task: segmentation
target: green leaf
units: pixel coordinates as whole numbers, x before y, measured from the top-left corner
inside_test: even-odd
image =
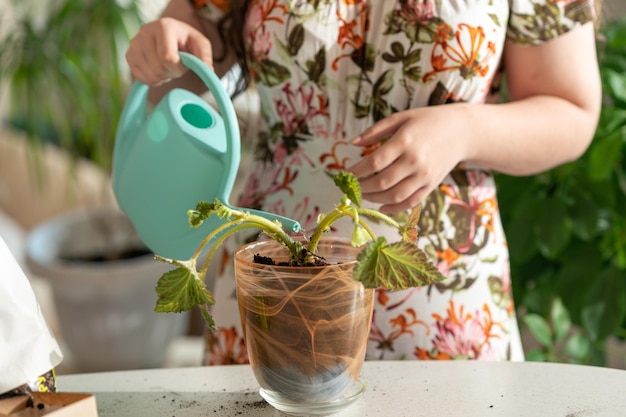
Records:
[[[357,224],[356,224],[353,232],[351,242],[352,246],[356,247],[360,247],[362,245],[366,243],[370,240],[370,236],[367,232],[366,230],[365,230]]]
[[[526,360],[532,362],[545,362],[546,358],[545,354],[541,351],[537,349],[533,349],[526,353]]]
[[[213,320],[207,311],[209,305],[216,304],[212,295],[206,288],[196,269],[195,260],[184,261],[170,260],[157,256],[156,259],[178,266],[178,268],[169,271],[163,274],[159,280],[156,288],[156,292],[158,297],[154,312],[173,312],[177,313],[182,312],[189,311],[196,307],[200,307],[207,322],[210,326],[214,326]]]
[[[395,41],[391,43],[391,49],[394,56],[400,58],[404,57],[405,53],[404,47],[403,44],[397,41]]]
[[[394,83],[394,71],[391,69],[386,70],[374,84],[372,91],[372,97],[379,98],[386,94],[390,92],[393,87]]]
[[[537,214],[541,212],[540,204],[544,201],[538,198],[533,199],[528,198],[517,201],[510,201],[510,207],[517,209],[514,212],[510,211],[512,217],[504,224],[509,240],[509,248],[511,255],[511,259],[520,263],[526,261],[532,257],[538,250],[532,226],[536,220]],[[507,189],[505,187],[498,189]],[[517,190],[521,189],[517,186]]]
[[[215,215],[223,219],[230,219],[233,215],[232,209],[224,205],[217,199],[213,203],[210,203],[203,201],[197,203],[196,208],[187,212],[189,226],[194,229],[200,227],[206,219],[212,215]]]
[[[581,314],[582,310],[586,304],[586,300],[594,281],[588,278],[598,275],[603,270],[604,261],[598,247],[594,245],[582,245],[580,248],[567,251],[563,256],[566,260],[556,274],[554,278],[555,290],[566,307],[572,320],[580,325],[581,321]]]
[[[385,62],[394,63],[400,62],[403,59],[400,57],[398,57],[394,55],[387,52],[385,52],[382,54],[382,58]]]
[[[362,198],[361,193],[360,185],[358,180],[354,174],[347,172],[343,171],[333,176],[333,180],[336,186],[339,187],[343,194],[345,194],[350,200],[353,203],[358,207],[361,207]]]
[[[364,71],[368,72],[373,71],[377,56],[377,51],[374,46],[368,43],[364,43],[362,47],[354,51],[351,55],[351,60],[359,67]]]
[[[407,230],[410,229],[417,228],[421,216],[422,210],[422,206],[423,205],[419,204],[412,209],[405,222],[405,227]]]
[[[552,324],[554,330],[554,334],[556,342],[560,342],[565,339],[571,328],[571,321],[568,312],[560,299],[556,298],[552,303],[551,307],[550,316]]]
[[[544,347],[548,347],[552,346],[552,332],[548,323],[542,316],[532,313],[528,313],[523,318],[523,322],[527,325],[535,339]]]
[[[297,24],[290,33],[288,39],[287,50],[292,56],[296,56],[298,52],[303,44],[305,36],[305,32],[302,24]]]
[[[315,55],[313,60],[307,60],[306,65],[308,72],[309,79],[315,83],[318,83],[322,74],[323,74],[326,66],[326,51],[324,48],[320,48],[320,49]]]
[[[601,207],[595,199],[585,190],[580,187],[575,187],[571,192],[571,197],[577,202],[573,206],[569,207],[569,211],[571,220],[573,234],[583,240],[588,242],[597,235],[598,231],[599,214]]]
[[[406,68],[408,69],[404,70],[404,74],[410,79],[417,82],[421,79],[422,72],[421,71],[421,67],[419,66],[413,66],[415,67]]]
[[[499,20],[498,15],[494,13],[490,13],[489,16],[496,26],[501,26],[501,24]]]
[[[257,72],[260,78],[260,82],[268,86],[275,86],[280,84],[289,78],[291,74],[290,73],[289,69],[278,63],[269,59],[263,59],[260,64],[262,68]]]
[[[421,49],[417,49],[413,51],[412,51],[408,54],[407,55],[403,63],[407,66],[413,64],[417,63],[420,61],[421,57]],[[420,71],[421,69],[421,65],[420,67]]]
[[[591,145],[591,148],[595,146],[597,138],[606,136],[623,127],[626,123],[626,110],[612,107],[604,107],[601,111],[600,117],[594,140]]]
[[[371,100],[370,98],[370,102],[366,104],[360,104],[354,101],[352,101],[352,105],[353,104],[355,108],[354,109],[355,117],[360,118],[364,118],[369,116],[371,105]]]
[[[548,310],[553,296],[553,292],[551,284],[552,272],[539,263],[541,258],[537,256],[530,262],[526,263],[517,270],[520,279],[514,280],[515,288],[513,292],[517,301],[518,307],[522,307],[525,311],[540,314],[544,316],[548,314]]]
[[[381,97],[373,96],[373,104],[372,117],[375,122],[379,121],[389,116],[395,112],[393,108],[389,103],[389,102]]]
[[[621,149],[622,143],[622,130],[616,130],[607,136],[600,138],[596,138],[596,141],[590,150],[588,170],[590,179],[594,181],[602,181],[607,179],[616,166],[620,164],[622,157]]]
[[[357,265],[354,272],[354,279],[363,283],[365,288],[378,288],[382,287],[392,290],[398,290],[442,282],[445,278],[422,250],[413,244],[403,241],[398,242],[388,245],[384,237],[380,237],[375,241],[370,243],[357,257]]]
[[[187,212],[188,218],[188,222],[191,228],[196,228],[202,225],[204,221],[212,214],[215,209],[215,205],[211,203],[205,202],[204,201],[196,204],[195,210],[190,210]]]
[[[574,333],[568,340],[565,345],[564,349],[565,353],[569,355],[575,359],[579,361],[586,357],[589,353],[590,347],[590,340],[579,333]]]
[[[626,308],[626,297],[624,293],[625,285],[623,271],[612,267],[607,269],[601,274],[595,277],[586,305],[582,312],[582,323],[589,336],[592,341],[599,341],[604,339],[619,329],[625,318]]]
[[[545,201],[541,210],[537,217],[535,227],[533,231],[537,239],[537,244],[542,254],[549,259],[555,259],[559,254],[566,247],[570,240],[571,236],[571,229],[568,222],[569,219],[565,203],[556,197]]]
[[[606,81],[609,87],[609,91],[611,92],[613,96],[622,101],[626,101],[626,76],[615,71],[607,69],[604,73]]]

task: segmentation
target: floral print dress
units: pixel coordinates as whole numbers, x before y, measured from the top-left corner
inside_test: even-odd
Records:
[[[460,102],[483,104],[493,92],[499,70],[505,40],[528,45],[541,44],[593,19],[592,0],[252,0],[247,10],[244,33],[250,68],[260,98],[262,119],[239,205],[266,210],[299,220],[305,230],[314,228],[318,212],[330,209],[340,196],[324,172],[345,169],[371,150],[350,145],[350,139],[387,115],[410,108]],[[479,166],[462,165],[456,168],[423,204],[419,244],[448,278],[441,284],[401,291],[378,290],[366,359],[433,359],[524,360],[512,296],[507,245],[501,224],[493,175]],[[235,295],[231,253],[242,241],[232,241],[224,251],[214,287],[217,303],[213,312],[219,330],[207,335],[205,364],[247,363]],[[217,20],[229,7],[228,0],[190,0],[206,18]],[[350,236],[350,224],[339,224],[332,232]],[[399,239],[393,233],[387,239]]]

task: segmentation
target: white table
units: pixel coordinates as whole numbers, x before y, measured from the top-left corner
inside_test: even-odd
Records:
[[[470,362],[387,361],[383,362],[366,362],[361,376],[367,387],[362,397],[343,412],[337,413],[337,417],[605,417],[626,416],[626,370],[550,363]],[[100,417],[119,416],[131,417],[242,416],[280,416],[284,415],[264,402],[258,393],[258,386],[248,365],[124,371],[58,376],[59,391],[95,393]]]

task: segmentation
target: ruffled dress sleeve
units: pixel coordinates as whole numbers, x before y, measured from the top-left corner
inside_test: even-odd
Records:
[[[506,38],[520,44],[537,45],[555,38],[577,27],[595,20],[594,0],[509,0],[510,6],[510,14]]]

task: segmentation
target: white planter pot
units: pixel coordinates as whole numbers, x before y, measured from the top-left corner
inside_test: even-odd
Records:
[[[171,267],[155,260],[150,252],[120,260],[80,261],[67,259],[86,259],[103,254],[144,248],[127,217],[116,208],[101,208],[73,212],[50,220],[37,227],[28,235],[26,245],[26,261],[30,272],[50,282],[60,329],[60,338],[69,351],[72,366],[82,372],[157,367],[163,364],[170,343],[187,329],[187,314],[169,314],[153,312],[157,297],[154,289],[160,276]]]

